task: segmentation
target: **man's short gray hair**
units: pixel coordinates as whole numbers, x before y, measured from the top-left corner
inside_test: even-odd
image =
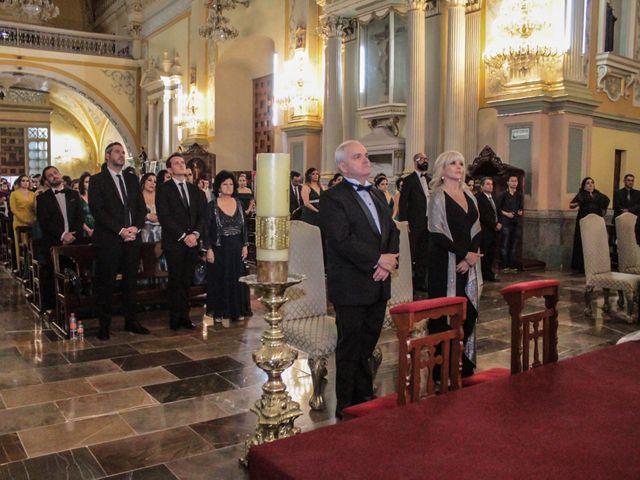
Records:
[[[337,165],[346,161],[346,150],[348,146],[358,144],[356,145],[361,145],[360,141],[354,140],[346,140],[339,145],[336,149],[335,154],[335,161]]]

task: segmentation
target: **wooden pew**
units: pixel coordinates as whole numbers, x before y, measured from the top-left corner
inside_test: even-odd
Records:
[[[93,317],[94,290],[93,285],[93,265],[96,254],[95,248],[91,245],[66,245],[51,248],[53,262],[56,296],[56,307],[55,318],[52,325],[58,334],[68,336],[69,331],[68,318],[71,312],[80,317]],[[138,274],[139,284],[136,290],[135,301],[141,304],[165,304],[167,300],[166,284],[161,280],[167,277],[167,272],[161,270],[160,265],[162,250],[159,242],[142,244],[140,266]],[[190,290],[190,298],[193,304],[203,304],[205,299],[206,286],[193,285]],[[121,295],[118,291],[113,298],[114,305],[119,305],[121,301]]]

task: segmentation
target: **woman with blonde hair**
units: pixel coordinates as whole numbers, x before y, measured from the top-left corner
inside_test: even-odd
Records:
[[[455,151],[448,151],[441,154],[436,160],[433,178],[430,183],[431,193],[428,208],[428,227],[430,234],[430,246],[428,254],[428,290],[430,298],[460,296],[467,298],[467,317],[463,326],[464,333],[463,376],[472,375],[475,367],[475,328],[481,282],[479,249],[481,238],[481,229],[476,199],[465,182],[465,162],[462,155]],[[449,329],[445,317],[429,321],[429,332],[433,333]]]

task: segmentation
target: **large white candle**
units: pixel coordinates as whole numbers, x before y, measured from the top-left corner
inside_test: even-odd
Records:
[[[270,248],[259,248],[265,246],[265,242],[261,242],[257,238],[257,261],[288,261],[288,249],[284,245],[288,245],[288,235],[289,195],[290,158],[288,154],[276,153],[261,153],[257,155],[256,166],[256,188],[257,192],[256,205],[257,228],[268,234],[267,243]]]

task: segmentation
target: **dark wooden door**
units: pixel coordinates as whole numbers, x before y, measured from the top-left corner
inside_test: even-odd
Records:
[[[260,153],[271,153],[274,151],[273,146],[273,124],[272,126],[273,107],[273,75],[268,75],[253,80],[254,116],[254,171],[255,169],[255,154]]]

